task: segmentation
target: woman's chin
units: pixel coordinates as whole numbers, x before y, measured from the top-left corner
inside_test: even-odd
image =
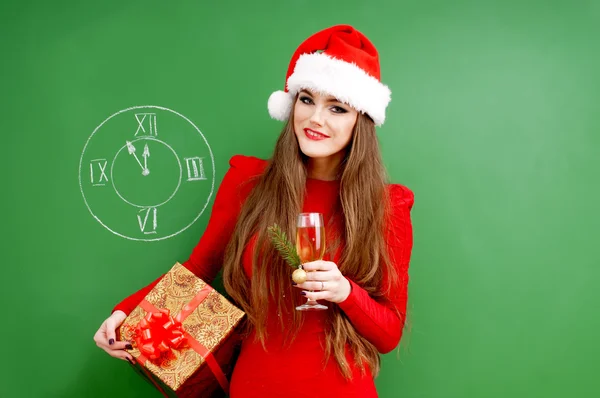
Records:
[[[300,149],[305,156],[312,158],[321,158],[331,156],[332,152],[325,147],[318,145],[312,145],[310,144],[306,145],[300,144]]]
[[[330,156],[332,154],[327,152],[322,151],[308,150],[302,150],[302,153],[306,156],[310,158],[325,158]]]

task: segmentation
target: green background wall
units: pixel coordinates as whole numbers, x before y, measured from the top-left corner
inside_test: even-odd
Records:
[[[91,338],[116,301],[163,273],[175,260],[184,261],[204,230],[215,195],[204,212],[188,229],[171,238],[153,242],[124,239],[103,228],[88,211],[79,188],[79,162],[87,140],[98,125],[117,111],[140,105],[163,106],[185,115],[201,130],[213,151],[215,188],[219,185],[233,153],[268,157],[282,124],[269,118],[265,104],[270,93],[282,87],[289,57],[306,36],[331,24],[351,23],[368,35],[380,49],[383,79],[394,92],[386,124],[379,130],[385,161],[393,181],[407,185],[417,194],[413,215],[415,238],[410,290],[411,327],[398,352],[386,355],[377,385],[382,397],[430,398],[461,397],[600,397],[598,330],[600,326],[599,164],[600,138],[600,1],[271,1],[104,1],[100,2],[60,1],[3,2],[0,8],[0,39],[2,218],[2,363],[0,397],[159,397],[126,363],[110,358],[97,348]],[[170,217],[186,217],[201,207],[184,207]],[[175,221],[161,218],[161,227]]]

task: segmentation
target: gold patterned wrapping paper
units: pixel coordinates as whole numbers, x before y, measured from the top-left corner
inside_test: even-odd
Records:
[[[213,355],[228,339],[245,314],[186,268],[177,262],[173,267],[157,284],[144,299],[158,309],[168,309],[174,318],[202,289],[208,289],[209,292],[201,302],[182,322],[183,329],[194,339],[203,346]],[[185,343],[184,348],[169,350],[168,355],[164,355],[155,360],[146,360],[143,366],[173,391],[177,393],[188,379],[193,384],[193,375],[204,367],[208,367],[206,359]],[[136,344],[136,328],[140,322],[147,314],[140,303],[125,320],[119,329],[120,339],[132,342],[133,349],[127,351],[139,361],[141,353]]]

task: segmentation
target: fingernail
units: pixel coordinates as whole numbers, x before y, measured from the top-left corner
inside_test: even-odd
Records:
[[[110,339],[109,340],[109,345],[113,345],[114,343],[114,339],[112,338]]]
[[[127,344],[126,347],[126,349],[130,350],[134,349],[133,348],[131,344]]]
[[[306,292],[304,290],[303,292],[302,290],[301,295],[306,296]]]

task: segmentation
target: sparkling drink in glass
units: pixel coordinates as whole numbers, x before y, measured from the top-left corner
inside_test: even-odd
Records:
[[[325,228],[323,220],[323,215],[320,213],[302,213],[298,215],[296,235],[296,248],[302,264],[318,260],[322,260],[325,252]],[[314,300],[309,299],[306,303],[297,307],[297,310],[303,311],[326,310],[327,306],[320,304]]]

